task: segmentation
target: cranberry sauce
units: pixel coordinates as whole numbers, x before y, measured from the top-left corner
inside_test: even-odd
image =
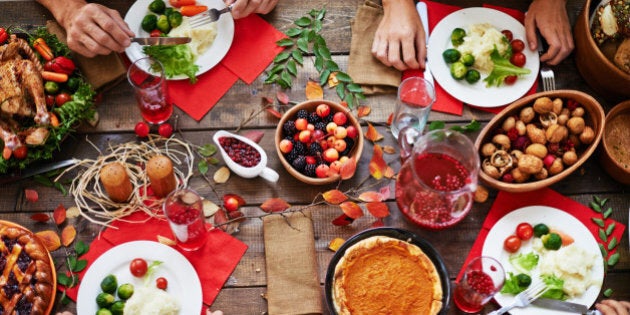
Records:
[[[233,137],[220,137],[219,142],[221,146],[230,158],[231,159],[238,164],[245,167],[254,167],[261,161],[261,157],[260,153],[255,148],[248,144],[240,140]]]

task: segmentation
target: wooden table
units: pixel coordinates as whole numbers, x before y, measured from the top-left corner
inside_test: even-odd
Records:
[[[265,255],[261,220],[248,220],[241,225],[240,232],[234,235],[250,247],[211,308],[223,310],[227,314],[265,314],[268,305],[263,296],[266,290]],[[255,117],[245,128],[264,131],[265,135],[260,143],[269,155],[269,166],[280,172],[280,181],[274,185],[259,179],[246,180],[233,175],[227,183],[214,186],[219,194],[238,193],[247,201],[246,214],[253,215],[260,211],[258,206],[268,198],[279,197],[296,206],[310,204],[316,195],[333,187],[327,186],[319,187],[302,184],[283,170],[275,151],[272,137],[278,120],[267,113]],[[93,159],[98,153],[90,146],[85,144],[86,138],[103,150],[108,142],[119,143],[134,140],[133,126],[140,120],[130,86],[124,82],[115,89],[105,93],[99,106],[100,122],[95,128],[82,127],[76,137],[67,140],[59,155]],[[211,134],[218,129],[234,130],[251,111],[258,108],[261,96],[275,97],[276,87],[263,84],[263,79],[258,78],[251,86],[239,81],[200,122],[195,121],[176,109],[185,138],[196,144],[211,143]],[[327,14],[322,32],[338,64],[345,70],[347,64],[350,45],[350,22],[362,0],[333,1],[313,0],[280,1],[276,9],[264,18],[281,31],[287,31],[293,21],[314,8],[327,7]],[[392,213],[385,221],[386,225],[403,228],[413,231],[433,244],[441,254],[453,280],[477,236],[483,221],[496,195],[496,191],[491,191],[490,199],[484,203],[476,204],[468,217],[462,222],[449,230],[438,232],[424,230],[408,223],[399,212],[393,198],[387,201]],[[595,196],[609,199],[608,205],[614,209],[612,218],[621,222],[628,222],[628,209],[630,202],[628,187],[616,183],[603,171],[595,154],[576,172],[551,188],[585,205]],[[0,186],[0,210],[3,219],[14,221],[36,231],[50,229],[51,225],[36,223],[29,218],[32,213],[51,211],[60,203],[69,206],[73,204],[73,198],[51,188],[44,187],[31,180]],[[314,227],[320,279],[323,286],[327,265],[334,253],[326,248],[330,240],[336,237],[346,238],[369,227],[372,220],[365,218],[345,227],[333,226],[330,221],[341,213],[335,206],[318,206],[314,212]],[[2,25],[39,26],[51,18],[50,14],[34,1],[18,0],[14,1],[0,1],[0,10],[3,14]],[[602,288],[613,288],[615,299],[630,300],[630,259],[627,232],[618,247],[622,257],[616,266],[608,271]],[[574,89],[584,91],[596,97],[607,111],[614,105],[593,93],[580,76],[571,57],[555,68],[558,89]],[[395,104],[395,95],[368,97],[364,103],[372,107],[372,113],[366,118],[380,126],[384,125]],[[429,120],[441,120],[451,124],[466,124],[473,118],[486,123],[493,115],[466,106],[462,117],[432,112]],[[293,102],[305,100],[304,87],[309,77],[319,77],[308,57],[304,67],[300,69],[293,89],[285,91]],[[367,142],[355,178],[343,183],[342,189],[352,187],[369,176],[367,165],[372,151],[372,144]],[[80,239],[89,243],[101,228],[82,219],[73,219]],[[485,2],[526,11],[529,2],[514,0],[491,0]],[[114,0],[102,2],[120,11],[124,17],[132,1]],[[568,1],[570,20],[574,22],[585,1]],[[189,183],[209,198],[214,198],[204,181],[197,177]],[[26,202],[24,188],[36,189],[41,199],[36,203]],[[483,5],[484,1],[475,0],[441,1],[466,7]],[[395,145],[394,139],[385,127],[377,128],[386,137],[380,145]],[[67,310],[74,311],[75,306],[72,302],[66,307],[57,302],[56,311]],[[397,171],[400,166],[395,155],[385,157]],[[339,100],[333,90],[325,89],[325,99]],[[461,314],[451,303],[449,314]],[[58,250],[54,255],[57,260],[64,256]],[[484,312],[496,308],[491,302]]]

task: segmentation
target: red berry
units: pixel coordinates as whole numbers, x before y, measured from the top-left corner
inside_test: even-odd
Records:
[[[325,117],[329,115],[330,113],[330,106],[326,104],[321,104],[317,106],[316,111],[317,115],[320,117]]]
[[[328,177],[329,167],[329,166],[325,164],[321,164],[317,166],[316,171],[316,176],[319,178],[324,178]]]
[[[305,159],[307,164],[315,164],[317,161],[317,159],[313,156],[306,156]]]
[[[228,197],[224,202],[224,206],[227,211],[230,212],[238,210],[239,206],[239,204],[238,200],[234,197]]]
[[[355,139],[358,135],[358,131],[356,127],[354,126],[349,126],[346,128],[347,136],[353,139]]]
[[[27,147],[22,145],[13,149],[13,155],[15,158],[20,160],[25,159],[28,153],[28,151]]]
[[[339,126],[340,126],[344,125],[347,121],[347,117],[345,113],[341,112],[336,112],[333,117],[333,121]]]
[[[279,144],[279,148],[281,152],[286,154],[290,152],[293,148],[293,142],[287,139],[282,139]]]
[[[148,124],[144,122],[138,122],[135,127],[135,132],[137,136],[143,138],[148,136],[150,130]]]
[[[158,129],[158,133],[163,137],[165,138],[169,138],[172,134],[173,133],[173,129],[172,125],[168,123],[163,123],[165,124],[160,125]]]

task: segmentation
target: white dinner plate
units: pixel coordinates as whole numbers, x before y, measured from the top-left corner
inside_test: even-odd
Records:
[[[199,66],[198,76],[208,71],[218,64],[227,53],[232,43],[234,35],[234,21],[231,14],[222,14],[217,22],[217,35],[212,45],[201,55],[197,59],[195,63]],[[142,29],[141,24],[143,17],[149,13],[148,7],[152,0],[139,0],[134,2],[125,16],[124,20],[137,37],[148,37],[150,35]],[[133,43],[124,51],[131,62],[146,56],[143,51],[142,46],[137,43]],[[197,0],[197,5],[205,5],[209,8],[216,8],[220,9],[225,7],[225,3],[221,0]],[[174,80],[188,79],[187,75],[179,75],[169,79]],[[168,7],[168,0],[166,2]]]
[[[556,228],[574,238],[575,244],[586,251],[595,254],[601,258],[601,254],[598,244],[592,234],[581,222],[571,215],[561,210],[545,206],[531,206],[514,210],[499,220],[488,233],[482,251],[484,256],[490,256],[500,261],[506,272],[517,273],[508,260],[510,255],[503,247],[503,241],[509,236],[515,233],[516,227],[519,223],[528,222],[533,226],[539,223],[544,223],[550,227]],[[569,299],[567,301],[584,305],[590,307],[596,300],[601,289],[601,285],[591,285],[581,296]],[[509,310],[511,315],[539,315],[572,314],[565,312],[540,308],[531,304],[526,308]],[[592,279],[599,279],[602,284],[604,276],[603,259],[597,259],[591,273]],[[494,298],[502,306],[510,305],[514,300],[514,295],[498,293]],[[532,251],[532,240],[523,242],[520,252],[527,253]]]
[[[147,241],[132,241],[112,248],[100,256],[89,268],[81,281],[77,299],[77,314],[95,314],[98,309],[96,302],[97,295],[101,292],[100,283],[107,275],[112,274],[117,277],[118,285],[130,283],[137,287],[144,286],[143,279],[135,277],[130,273],[129,265],[134,258],[144,258],[149,264],[155,260],[163,262],[155,271],[153,278],[164,277],[168,280],[167,292],[173,296],[180,303],[180,314],[199,314],[202,307],[202,291],[200,281],[194,268],[184,256],[171,247],[157,242]],[[149,285],[155,285],[154,279]]]
[[[467,29],[471,25],[483,23],[489,23],[499,31],[506,30],[512,31],[515,39],[520,39],[526,42],[524,26],[511,16],[499,11],[488,8],[474,7],[459,10],[447,16],[438,23],[430,34],[427,53],[431,71],[438,83],[451,95],[462,102],[479,107],[498,107],[511,103],[526,94],[536,80],[539,68],[539,57],[537,51],[531,51],[527,46],[523,52],[527,59],[524,67],[531,71],[529,75],[520,76],[513,85],[502,85],[498,87],[486,87],[486,74],[482,74],[480,80],[474,84],[470,84],[463,80],[456,80],[451,76],[449,66],[443,59],[442,54],[445,50],[452,47],[450,36],[455,28]]]

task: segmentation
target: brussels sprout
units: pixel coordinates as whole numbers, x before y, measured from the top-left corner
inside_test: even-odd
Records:
[[[165,34],[169,33],[171,29],[171,27],[169,23],[168,18],[166,15],[160,15],[157,20],[156,26],[158,30],[159,30]]]
[[[120,286],[117,293],[119,298],[125,300],[129,298],[133,295],[134,291],[134,287],[132,284],[128,283],[127,283]]]
[[[442,53],[443,58],[446,63],[453,63],[459,60],[461,56],[461,53],[456,49],[451,48],[446,50]]]
[[[474,69],[470,69],[466,72],[465,79],[468,83],[473,84],[480,80],[480,72]]]
[[[543,235],[541,238],[543,245],[546,249],[554,250],[558,250],[561,246],[562,244],[562,240],[558,233],[550,233]]]
[[[150,14],[144,17],[141,23],[141,27],[144,31],[149,32],[154,31],[157,27],[157,21],[158,19],[156,15]]]
[[[116,276],[115,276],[111,274],[107,276],[102,280],[100,285],[102,290],[107,293],[114,294],[118,286]]]
[[[468,66],[472,66],[474,63],[475,59],[473,55],[469,53],[465,53],[467,54],[462,55],[460,60],[464,65]]]
[[[80,79],[76,77],[70,77],[66,83],[66,87],[73,93],[77,91],[80,85]]]
[[[115,299],[113,295],[109,293],[102,292],[98,294],[96,298],[96,302],[99,308],[108,308],[114,303]]]
[[[167,16],[168,17],[174,12],[178,12],[180,11],[176,11],[174,8],[170,7],[167,7],[164,12],[163,14]]]
[[[181,25],[183,20],[183,18],[182,14],[178,11],[175,11],[168,15],[167,16],[168,20],[171,27],[171,28],[175,28]]]
[[[536,224],[533,228],[533,230],[535,237],[541,237],[544,235],[549,233],[549,229],[548,226],[542,223],[538,224]]]
[[[450,72],[453,78],[457,79],[455,80],[460,80],[464,78],[467,72],[467,67],[462,63],[458,61],[456,62],[451,64],[450,68]]]
[[[166,6],[164,1],[162,0],[154,0],[149,4],[148,9],[152,12],[158,14],[163,14],[165,10]]]
[[[460,45],[464,42],[464,38],[466,35],[466,33],[464,29],[460,28],[456,28],[452,31],[451,36],[451,41],[452,45],[456,47]]]
[[[113,315],[111,311],[110,310],[105,308],[103,308],[99,309],[96,313],[96,315]]]
[[[529,287],[532,281],[531,277],[529,275],[522,273],[521,273],[516,276],[518,286],[524,288]]]
[[[59,90],[59,85],[55,82],[51,81],[47,81],[44,86],[44,89],[47,94],[56,94]]]
[[[112,315],[123,315],[124,308],[125,306],[125,302],[123,301],[116,301],[110,308]]]

